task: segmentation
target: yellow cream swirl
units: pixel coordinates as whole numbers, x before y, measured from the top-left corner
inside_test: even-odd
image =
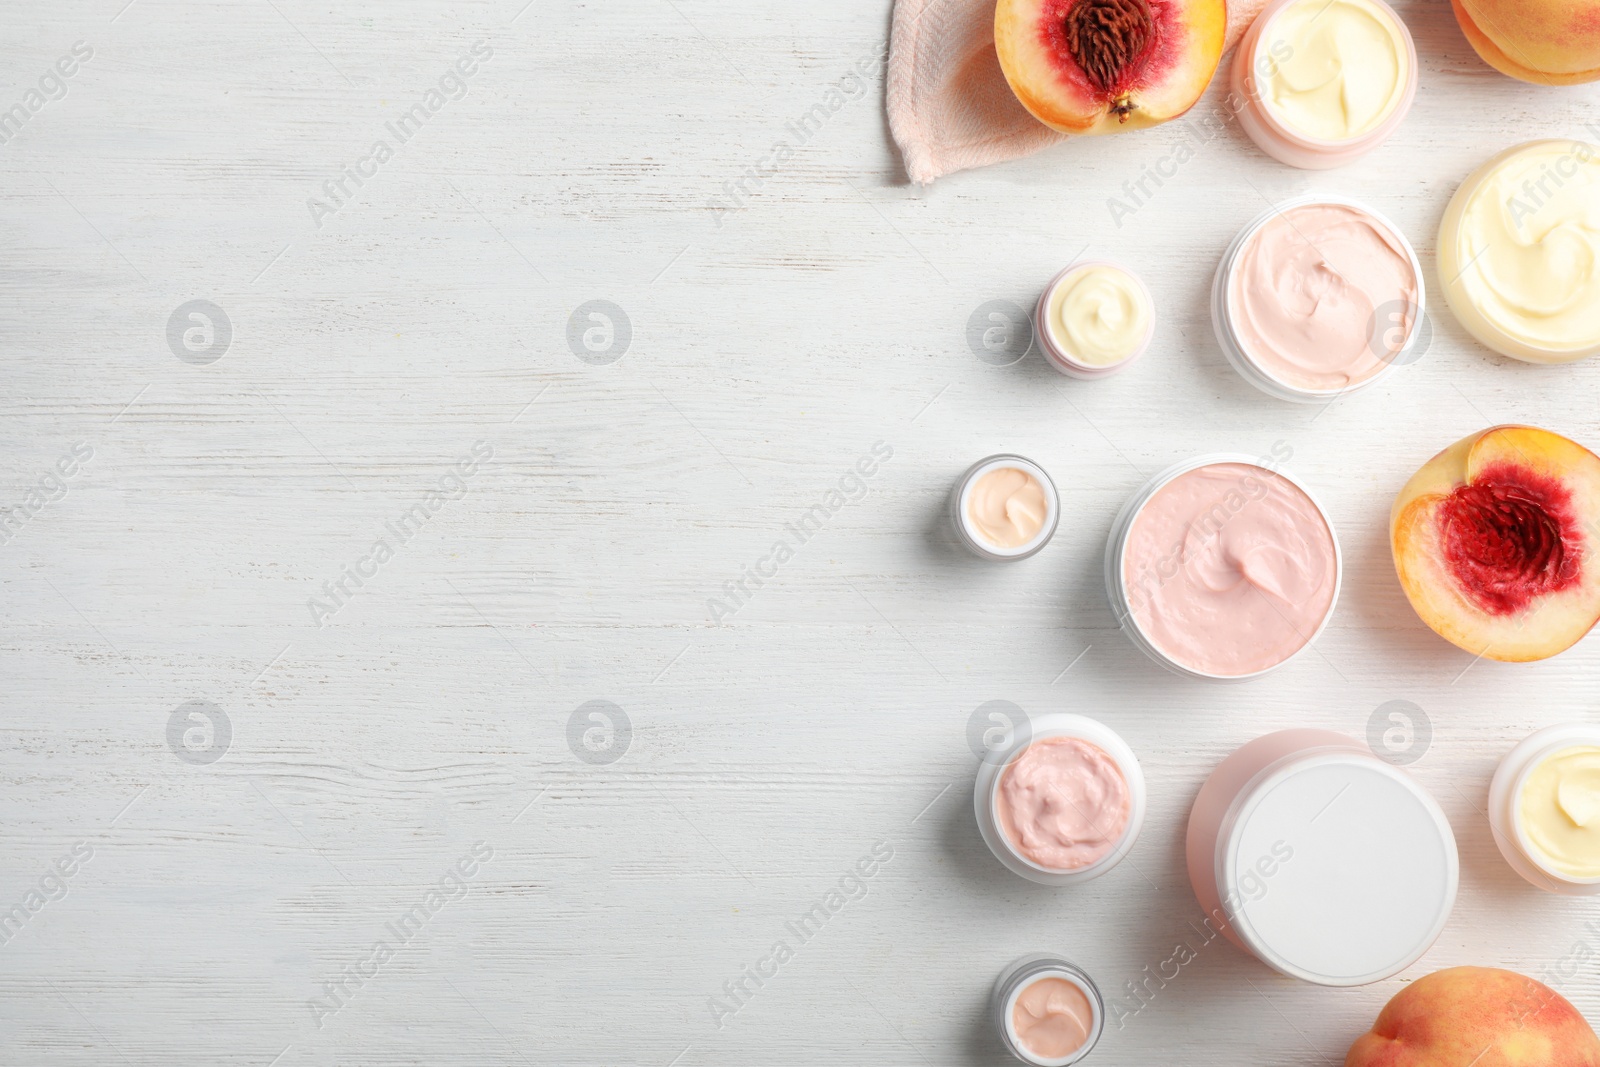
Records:
[[[1555,752],[1538,763],[1527,777],[1517,800],[1517,818],[1522,831],[1546,867],[1568,877],[1583,880],[1600,878],[1600,746],[1574,746]]]
[[[1258,94],[1279,121],[1305,136],[1326,141],[1345,141],[1370,134],[1396,110],[1405,95],[1411,72],[1411,56],[1402,30],[1387,11],[1368,0],[1299,0],[1274,16],[1257,48]]]
[[[1558,362],[1591,354],[1600,344],[1600,164],[1600,148],[1581,142],[1556,140],[1530,143],[1493,160],[1465,183],[1447,213],[1441,244],[1441,272],[1455,279],[1447,289],[1453,305],[1474,334],[1507,354],[1536,362]],[[1476,318],[1512,342],[1510,348],[1483,336]]]
[[[1059,285],[1054,295],[1048,325],[1057,335],[1062,347],[1076,361],[1092,367],[1108,367],[1133,356],[1143,344],[1150,329],[1152,311],[1149,299],[1142,285],[1128,272],[1109,265],[1089,265],[1071,274]]]

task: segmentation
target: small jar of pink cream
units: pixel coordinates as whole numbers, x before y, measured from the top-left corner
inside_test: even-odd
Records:
[[[1053,536],[1059,520],[1060,504],[1054,483],[1039,465],[1019,455],[999,454],[982,459],[967,469],[954,485],[949,501],[951,519],[959,541],[970,551],[987,560],[1005,562],[1026,559],[1041,550]]]
[[[1105,578],[1109,603],[1124,633],[1148,657],[1179,675],[1205,680],[1242,681],[1258,677],[1295,658],[1318,637],[1333,614],[1341,585],[1342,557],[1332,522],[1309,488],[1282,467],[1292,451],[1279,443],[1270,455],[1213,454],[1174,465],[1155,477],[1130,498],[1113,522],[1105,553]]]
[[[1452,828],[1438,804],[1407,772],[1378,758],[1366,745],[1335,731],[1301,728],[1270,733],[1242,745],[1219,763],[1198,792],[1188,820],[1185,849],[1189,878],[1204,915],[1203,935],[1208,942],[1219,934],[1282,974],[1324,986],[1355,986],[1390,978],[1418,961],[1440,935],[1454,906],[1459,880],[1459,859]]]
[[[1022,957],[1008,966],[998,977],[991,994],[990,1013],[1002,1044],[1018,1061],[1040,1067],[1067,1067],[1084,1059],[1094,1049],[1104,1030],[1105,1010],[1102,994],[1088,973],[1070,961],[1055,955],[1041,953]]]
[[[1329,196],[1305,196],[1285,201],[1260,214],[1234,238],[1222,257],[1214,277],[1211,300],[1214,330],[1225,357],[1242,378],[1269,395],[1288,401],[1325,404],[1344,395],[1371,386],[1421,356],[1417,343],[1425,325],[1425,287],[1420,262],[1405,235],[1388,219],[1355,201]]]
[[[1382,0],[1274,0],[1262,10],[1236,47],[1229,73],[1240,125],[1262,150],[1279,161],[1302,169],[1326,169],[1346,165],[1376,148],[1400,125],[1414,101],[1418,82],[1418,62],[1413,39],[1401,18]]]
[[[1096,720],[1074,714],[1058,713],[1036,718],[1011,750],[979,766],[974,793],[975,816],[983,839],[1000,862],[1019,876],[1040,884],[1062,886],[1084,883],[1108,872],[1131,851],[1145,816],[1147,787],[1135,753],[1117,733]]]

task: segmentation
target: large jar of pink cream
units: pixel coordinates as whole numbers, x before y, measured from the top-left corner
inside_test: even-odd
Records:
[[[1215,681],[1241,681],[1258,677],[1291,661],[1313,643],[1333,614],[1341,584],[1342,558],[1332,522],[1306,485],[1282,467],[1292,451],[1280,442],[1271,453],[1256,457],[1233,453],[1202,456],[1164,470],[1130,498],[1114,521],[1105,552],[1105,578],[1111,610],[1132,643],[1154,661],[1182,676]]]
[[[1453,831],[1438,804],[1408,773],[1384,761],[1351,737],[1321,729],[1295,729],[1264,735],[1240,747],[1219,764],[1202,787],[1191,809],[1186,838],[1187,867],[1209,937],[1219,933],[1278,972],[1323,986],[1351,986],[1375,982],[1399,973],[1420,959],[1441,933],[1452,909],[1460,875]]]
[[[1289,199],[1262,212],[1237,234],[1223,254],[1214,276],[1211,297],[1213,327],[1224,356],[1242,378],[1260,390],[1284,401],[1324,404],[1375,384],[1425,354],[1426,296],[1422,268],[1411,243],[1395,224],[1369,207],[1338,196],[1307,196]]]

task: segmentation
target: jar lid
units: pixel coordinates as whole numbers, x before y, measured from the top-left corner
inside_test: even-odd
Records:
[[[1244,795],[1224,832],[1217,854],[1217,881],[1232,928],[1259,958],[1284,974],[1328,986],[1353,986],[1393,976],[1420,958],[1440,934],[1454,904],[1460,865],[1453,833],[1439,805],[1405,772],[1360,752],[1324,752],[1279,765]]]

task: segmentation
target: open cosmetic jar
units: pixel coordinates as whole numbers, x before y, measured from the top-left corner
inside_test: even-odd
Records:
[[[1059,521],[1060,501],[1053,482],[1040,466],[1023,457],[1006,453],[983,458],[968,469],[955,484],[950,496],[951,519],[959,540],[966,548],[982,558],[997,561],[1016,561],[1037,553],[1052,537]]]
[[[1264,152],[1281,162],[1304,169],[1325,169],[1346,165],[1373,150],[1393,133],[1410,109],[1418,86],[1418,63],[1414,42],[1402,19],[1382,0],[1275,0],[1264,8],[1236,47],[1230,70],[1232,88],[1240,102],[1239,125]]]
[[[1452,312],[1478,341],[1505,356],[1532,363],[1565,363],[1600,354],[1600,200],[1600,147],[1580,141],[1544,140],[1518,145],[1490,159],[1463,182],[1446,208],[1439,235],[1438,268]]]
[[[1104,556],[1108,602],[1124,633],[1151,659],[1180,675],[1207,680],[1240,681],[1259,676],[1291,660],[1317,638],[1334,612],[1342,576],[1342,557],[1332,523],[1307,486],[1282,468],[1276,456],[1255,458],[1239,454],[1213,454],[1174,465],[1152,479],[1126,502],[1113,523]]]
[[[1214,331],[1225,356],[1241,377],[1269,395],[1291,401],[1320,404],[1373,384],[1413,358],[1425,320],[1425,288],[1421,266],[1409,241],[1391,221],[1355,201],[1329,196],[1305,196],[1287,200],[1260,214],[1236,236],[1223,255],[1213,280],[1211,303]]]
[[[1047,362],[1062,374],[1079,379],[1103,378],[1124,369],[1148,349],[1154,326],[1154,300],[1140,277],[1112,261],[1092,261],[1070,265],[1054,277],[1042,293],[1035,310],[1035,333]]]
[[[1356,740],[1329,730],[1295,729],[1264,735],[1238,748],[1218,765],[1198,793],[1187,824],[1186,855],[1190,881],[1206,917],[1204,923],[1282,974],[1327,986],[1352,986],[1378,981],[1398,973],[1417,961],[1440,935],[1453,906],[1460,877],[1453,831],[1437,803],[1406,772],[1380,759]]]
[[[1048,954],[1035,954],[1016,960],[999,975],[991,993],[990,1012],[1002,1044],[1018,1061],[1040,1067],[1062,1067],[1079,1062],[1093,1050],[1104,1029],[1105,1004],[1097,986],[1085,971],[1066,959]]]
[[[974,792],[974,811],[981,836],[999,861],[1022,878],[1044,885],[1065,886],[1089,881],[1109,871],[1131,851],[1141,829],[1146,807],[1146,782],[1133,751],[1117,733],[1098,721],[1076,714],[1056,713],[1034,719],[1025,735],[1017,738],[1011,748],[979,766]]]
[[[1545,891],[1565,895],[1600,894],[1600,727],[1584,723],[1569,723],[1538,730],[1515,747],[1501,762],[1491,784],[1488,812],[1496,843],[1508,864],[1530,883]]]

